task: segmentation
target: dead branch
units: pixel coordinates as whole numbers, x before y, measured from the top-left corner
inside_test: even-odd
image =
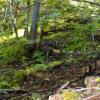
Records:
[[[98,94],[95,94],[84,99],[85,100],[100,100],[100,93],[96,93]]]
[[[94,2],[83,0],[72,0],[75,1],[82,2],[92,4],[100,7],[100,3]]]
[[[88,90],[100,90],[100,88],[96,87],[90,87],[92,88],[87,88],[75,89],[69,88],[66,90],[70,91],[75,92],[80,92]]]
[[[64,88],[68,88],[69,81],[67,84],[66,82],[63,86],[59,87],[61,88],[57,90],[57,93],[61,92]]]
[[[0,89],[0,94],[3,93],[14,93],[12,92],[21,93],[25,93],[29,91],[30,90],[22,89]]]
[[[29,96],[27,95],[31,94],[31,91],[24,89],[0,89],[0,100],[4,100],[2,99],[8,100],[9,98],[16,97]]]

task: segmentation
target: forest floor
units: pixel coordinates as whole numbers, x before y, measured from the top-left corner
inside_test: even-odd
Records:
[[[23,96],[27,97],[26,92],[30,91],[31,92],[27,94],[30,95],[32,93],[36,93],[40,95],[41,95],[42,100],[47,100],[48,97],[53,94],[57,92],[57,90],[66,83],[69,82],[69,87],[73,88],[78,87],[85,87],[84,80],[86,77],[90,75],[90,76],[97,75],[99,76],[100,74],[100,60],[98,60],[94,62],[88,62],[90,63],[84,62],[82,62],[81,65],[77,64],[62,64],[55,67],[51,69],[41,72],[40,72],[33,76],[34,75],[31,75],[26,78],[21,82],[22,88],[22,90],[16,92],[11,91],[8,93],[9,97],[10,98],[13,94],[15,97],[14,93],[16,94],[17,92],[17,95],[21,94],[20,97],[25,97]],[[94,73],[89,73],[89,65],[91,65],[93,69],[95,65],[96,62],[96,65],[97,63],[96,68],[93,72]],[[5,96],[5,93],[4,96],[3,98],[3,95],[2,94],[3,99]],[[24,89],[25,89],[25,91],[21,91]],[[83,67],[83,63],[85,63],[84,65]],[[24,94],[25,92],[25,95],[23,95]],[[10,93],[12,92],[12,94]],[[27,100],[26,98],[25,100]]]
[[[34,91],[34,92],[39,93],[43,96],[40,98],[44,98],[41,100],[47,100],[46,97],[47,99],[49,95],[56,93],[59,88],[63,85],[68,82],[70,82],[69,87],[73,88],[78,87],[85,87],[84,80],[87,76],[96,76],[98,75],[99,77],[100,73],[100,70],[99,65],[100,61],[98,60],[95,62],[97,63],[95,71],[94,71],[91,73],[89,73],[89,67],[88,65],[80,66],[77,64],[73,64],[69,65],[65,64],[64,65],[60,65],[52,69],[45,71],[41,72],[43,73],[38,73],[37,76],[34,77],[34,81],[31,85],[30,83],[32,82],[26,81],[26,83],[27,83],[25,87],[27,88],[27,86],[31,88],[32,87]],[[95,65],[94,62],[90,62],[91,66],[93,67]]]

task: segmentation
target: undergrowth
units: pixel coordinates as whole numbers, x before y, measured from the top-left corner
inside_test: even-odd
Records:
[[[25,54],[25,48],[24,47],[27,42],[28,44],[28,40],[24,38],[20,38],[22,39],[17,40],[19,39],[12,39],[4,41],[0,46],[0,64],[6,64],[18,61],[22,61],[21,60]]]

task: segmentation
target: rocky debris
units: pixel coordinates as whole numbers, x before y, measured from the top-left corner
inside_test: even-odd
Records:
[[[62,96],[59,94],[54,94],[56,95],[51,95],[49,98],[49,100],[63,100]]]
[[[62,87],[63,87],[62,91],[60,87],[60,91],[53,95],[49,96],[49,99],[47,100],[100,100],[100,77],[98,76],[88,76],[90,77],[86,77],[84,81],[84,82],[86,86],[86,88],[82,88],[81,86],[81,88],[77,88],[76,86],[76,88],[72,88],[68,87],[67,89],[64,89],[64,86],[67,87],[65,85],[69,85],[67,84],[63,85]]]

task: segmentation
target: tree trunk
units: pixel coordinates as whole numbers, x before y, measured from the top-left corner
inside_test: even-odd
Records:
[[[40,25],[40,31],[38,37],[37,50],[39,50],[41,43],[43,35],[43,26],[41,22]]]
[[[17,39],[18,37],[18,36],[16,24],[16,19],[13,14],[12,11],[13,4],[13,0],[8,0],[8,15],[11,19],[11,25],[16,36]]]
[[[26,21],[24,34],[25,37],[28,37],[28,27],[29,19],[30,7],[30,0],[29,0],[25,3],[27,4],[26,11]]]
[[[32,10],[33,14],[32,12],[32,21],[30,29],[29,39],[34,41],[35,38],[36,40],[37,27],[38,20],[39,16],[39,0],[34,0],[33,12]]]

